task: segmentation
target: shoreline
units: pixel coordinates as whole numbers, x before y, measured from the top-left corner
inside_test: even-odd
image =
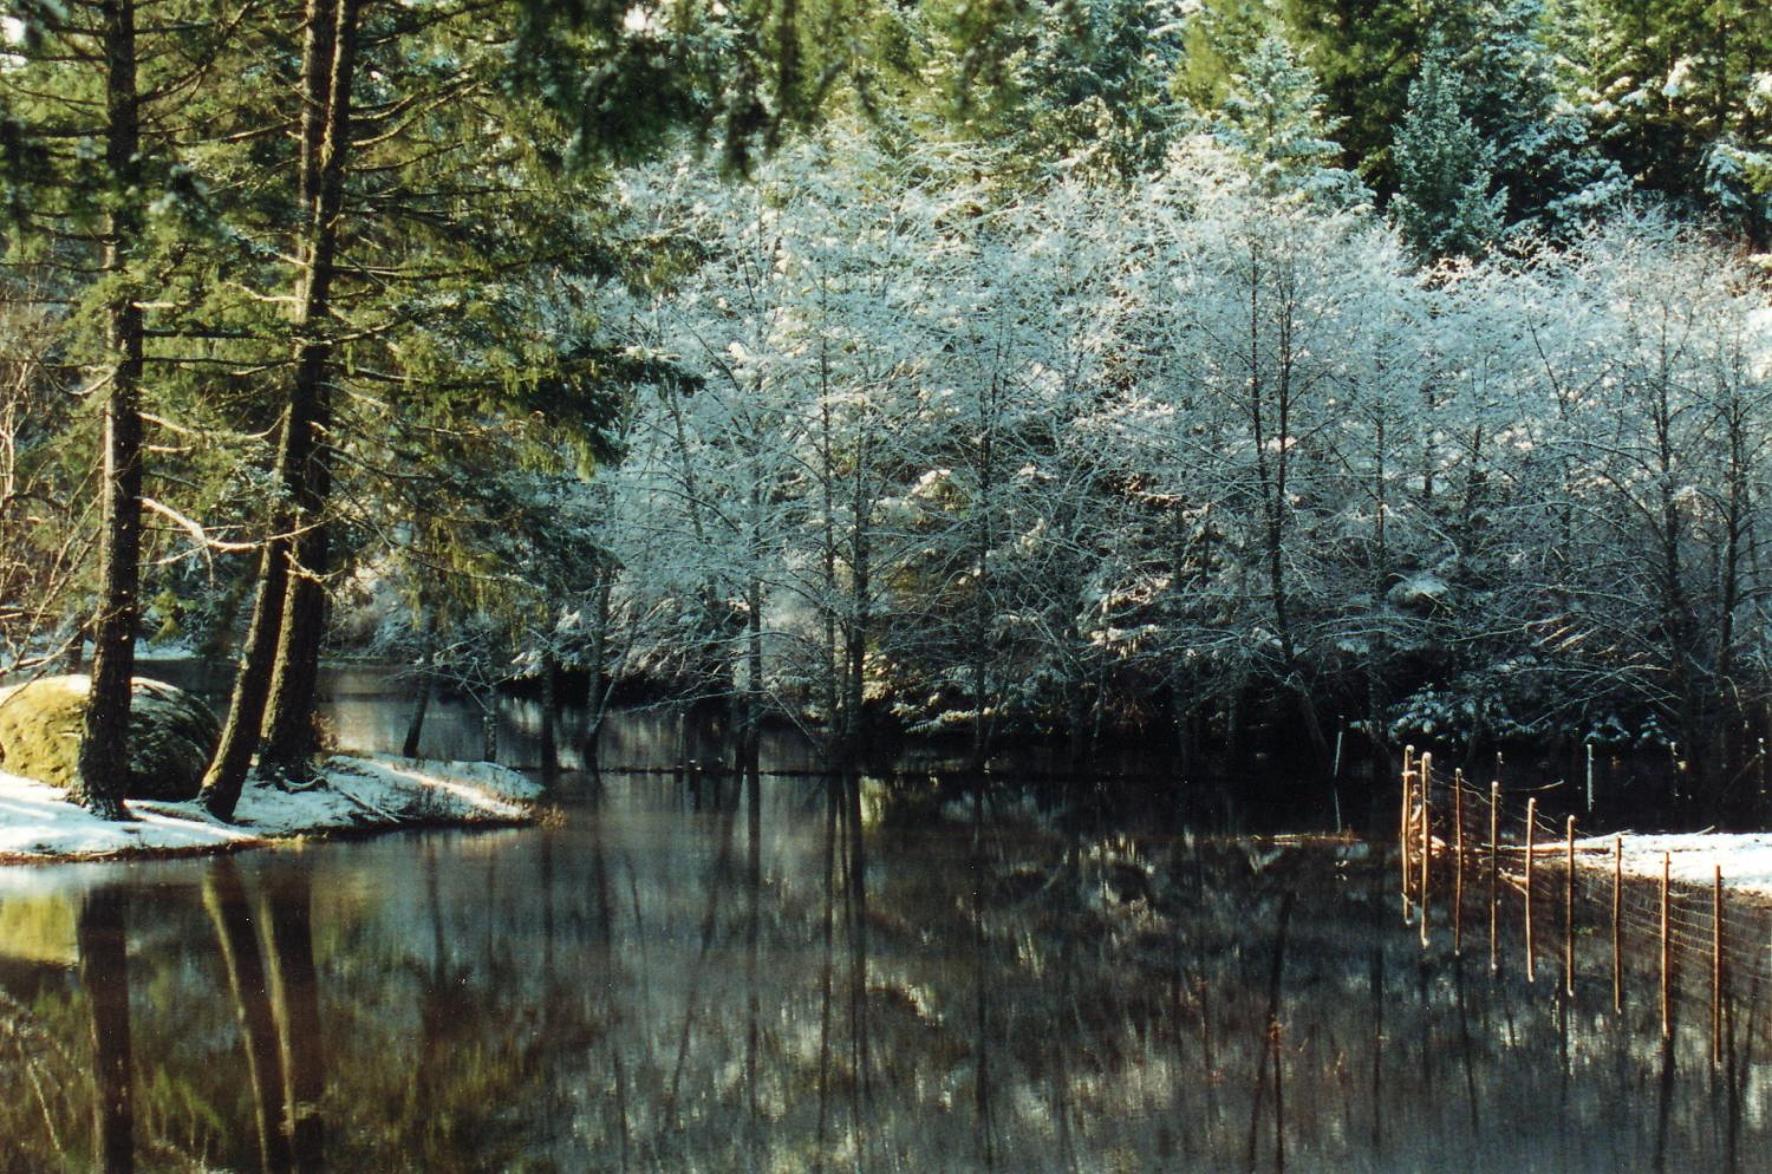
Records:
[[[401,830],[522,826],[537,821],[541,786],[513,769],[482,762],[452,762],[373,755],[333,755],[320,764],[320,784],[294,792],[248,782],[232,823],[216,820],[191,801],[173,803],[132,799],[125,804],[135,819],[123,822],[103,821],[65,799],[59,790],[39,782],[0,771],[0,866],[174,858],[220,854],[309,840],[359,838]]]

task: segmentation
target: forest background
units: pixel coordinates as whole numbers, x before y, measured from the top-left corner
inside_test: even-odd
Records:
[[[1141,730],[1192,769],[1235,769],[1259,745],[1291,766],[1323,770],[1343,738],[1376,761],[1402,740],[1553,755],[1584,744],[1676,763],[1682,797],[1707,813],[1742,804],[1772,716],[1772,550],[1763,551],[1771,473],[1772,11],[1752,0],[1281,0],[677,3],[322,0],[32,0],[14,5],[0,58],[0,173],[6,210],[0,313],[0,660],[8,684],[94,654],[81,797],[112,813],[138,639],[240,662],[222,743],[205,784],[210,810],[228,815],[251,763],[270,777],[306,774],[320,649],[399,661],[488,705],[518,679],[581,690],[594,721],[622,700],[673,700],[719,714],[744,754],[767,721],[800,724],[845,763],[901,734],[950,736],[981,766],[1012,736],[1046,735],[1086,764],[1107,735]]]

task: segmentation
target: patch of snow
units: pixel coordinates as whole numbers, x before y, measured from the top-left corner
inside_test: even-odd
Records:
[[[1692,57],[1682,57],[1675,62],[1661,88],[1662,95],[1669,98],[1677,98],[1686,93],[1690,85],[1695,62]]]
[[[1636,878],[1660,879],[1664,855],[1668,856],[1669,877],[1674,883],[1710,887],[1714,882],[1716,868],[1721,867],[1724,886],[1733,891],[1772,897],[1772,834],[1689,833],[1673,834],[1625,835],[1622,868],[1626,875]],[[1577,840],[1577,852],[1604,854],[1606,868],[1610,868],[1616,837],[1608,836]],[[1599,863],[1590,857],[1589,864]]]
[[[1450,589],[1446,581],[1433,572],[1419,572],[1404,579],[1392,586],[1388,593],[1391,602],[1399,606],[1413,606],[1440,602],[1446,597]]]
[[[165,641],[146,640],[137,645],[134,656],[136,662],[147,662],[201,659],[201,654],[197,647],[183,637]]]
[[[195,803],[127,802],[133,822],[101,821],[44,783],[0,772],[0,861],[22,862],[225,851],[298,836],[425,825],[505,824],[525,820],[543,789],[520,773],[494,764],[413,760],[391,755],[332,757],[322,765],[321,784],[291,792],[251,782],[241,795],[232,825],[213,819]]]

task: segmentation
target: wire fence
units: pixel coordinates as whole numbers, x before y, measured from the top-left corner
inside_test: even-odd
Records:
[[[1518,967],[1529,981],[1551,980],[1562,997],[1592,999],[1621,1014],[1626,1002],[1652,997],[1657,1001],[1662,1035],[1670,1038],[1682,1007],[1707,1011],[1713,1058],[1721,1057],[1726,1016],[1740,993],[1772,990],[1772,907],[1729,890],[1722,864],[1715,865],[1708,886],[1673,879],[1671,854],[1663,852],[1659,877],[1644,877],[1626,869],[1628,835],[1582,839],[1576,816],[1553,819],[1540,810],[1537,792],[1505,790],[1498,780],[1481,786],[1459,771],[1436,771],[1431,756],[1410,751],[1404,757],[1398,827],[1398,881],[1403,918],[1418,929],[1424,949],[1446,941],[1461,955],[1486,954],[1493,974]]]

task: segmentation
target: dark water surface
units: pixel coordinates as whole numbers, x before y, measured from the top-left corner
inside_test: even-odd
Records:
[[[1085,827],[1000,786],[984,798],[801,778],[705,781],[695,791],[664,773],[565,773],[554,825],[513,831],[409,834],[200,860],[0,869],[0,1170],[88,1169],[127,1149],[142,1168],[517,1169],[1118,1169],[1491,1170],[1764,1169],[1770,1141],[1764,1025],[1747,996],[1730,1010],[1727,1054],[1715,1064],[1700,1013],[1663,1048],[1650,998],[1612,1015],[1609,981],[1560,1003],[1550,979],[1490,978],[1485,958],[1456,965],[1443,941],[1426,955],[1398,918],[1389,869],[1354,845],[1240,841],[1159,830],[1133,837]],[[386,748],[404,733],[405,705],[335,681],[331,709],[342,744]],[[664,719],[639,717],[612,729],[603,761],[664,766],[677,754]],[[434,720],[432,754],[479,737],[475,715],[445,706]],[[805,755],[782,744],[771,766]]]

